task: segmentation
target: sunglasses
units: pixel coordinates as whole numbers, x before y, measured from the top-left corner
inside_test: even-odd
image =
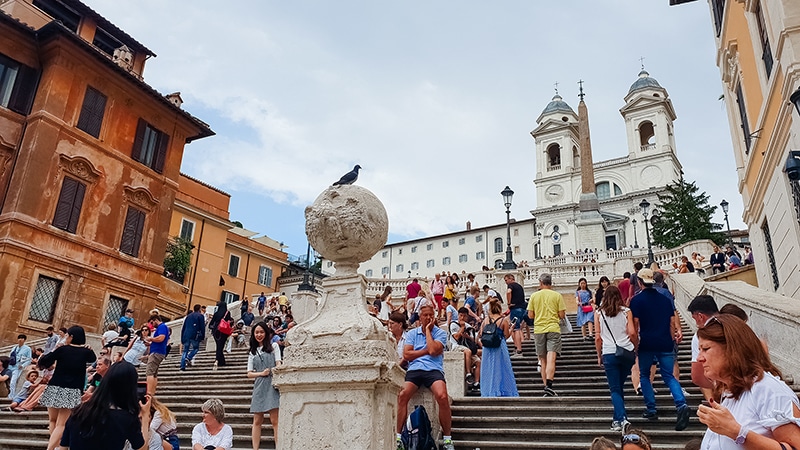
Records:
[[[621,441],[622,445],[624,445],[628,443],[637,444],[641,442],[642,438],[637,434],[626,434],[628,435],[623,435]]]

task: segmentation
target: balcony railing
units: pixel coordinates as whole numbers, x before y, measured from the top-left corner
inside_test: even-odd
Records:
[[[547,172],[559,170],[561,169],[561,164],[556,164],[558,165],[551,165],[547,167]]]
[[[641,146],[641,151],[651,151],[656,149],[656,145],[654,144],[647,144]]]

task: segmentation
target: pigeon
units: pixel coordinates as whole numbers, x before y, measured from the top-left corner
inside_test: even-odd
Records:
[[[353,170],[343,175],[337,182],[333,183],[333,186],[347,185],[351,185],[357,180],[358,176],[359,169],[361,169],[361,165],[355,165]]]

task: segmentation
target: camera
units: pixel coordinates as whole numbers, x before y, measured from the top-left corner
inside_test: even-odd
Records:
[[[795,181],[800,180],[800,151],[794,150],[789,152],[789,157],[787,158],[784,171],[786,172],[789,179]]]

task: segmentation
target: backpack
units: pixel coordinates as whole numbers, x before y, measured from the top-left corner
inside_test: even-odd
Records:
[[[492,322],[487,323],[484,327],[480,339],[483,347],[490,348],[497,348],[501,346],[502,339],[498,332],[497,322],[502,319],[502,316]]]
[[[425,408],[421,405],[417,405],[414,410],[408,417],[401,433],[401,438],[406,450],[436,450],[436,446],[432,434],[431,423]]]

